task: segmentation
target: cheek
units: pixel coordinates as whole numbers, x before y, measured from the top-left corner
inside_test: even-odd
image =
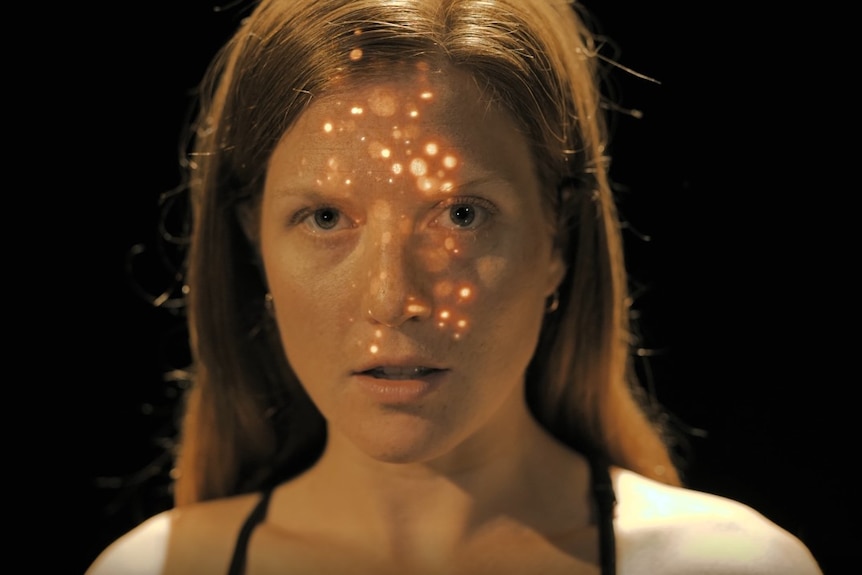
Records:
[[[275,305],[276,319],[285,345],[291,353],[294,348],[313,351],[321,346],[321,337],[329,340],[337,334],[345,333],[345,327],[358,320],[358,308],[351,299],[351,284],[355,283],[355,279],[341,276],[334,270],[326,272],[314,266],[305,266],[285,257],[277,257],[266,261],[267,278]]]

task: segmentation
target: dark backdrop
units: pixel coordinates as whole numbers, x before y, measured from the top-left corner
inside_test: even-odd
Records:
[[[623,213],[644,343],[656,352],[640,369],[656,395],[682,425],[691,428],[686,476],[691,486],[745,501],[804,540],[830,574],[842,572],[849,555],[854,494],[841,460],[851,446],[843,411],[852,396],[848,367],[854,326],[844,315],[844,261],[830,241],[829,201],[818,175],[821,159],[810,127],[820,121],[807,107],[818,64],[792,31],[795,24],[779,11],[718,13],[718,6],[692,2],[614,2],[586,2],[609,41],[603,52],[656,82],[615,71],[613,82],[619,104],[644,112],[641,120],[622,114],[615,119],[611,155]],[[165,505],[163,467],[149,467],[164,447],[159,442],[170,429],[171,388],[162,381],[162,372],[175,358],[180,321],[165,309],[155,309],[133,292],[125,265],[130,248],[137,244],[155,245],[158,196],[178,183],[178,133],[191,103],[190,94],[208,59],[239,18],[237,10],[213,11],[211,1],[120,3],[110,9],[77,7],[53,19],[59,34],[29,35],[51,44],[51,57],[31,73],[44,87],[38,122],[49,120],[41,142],[67,162],[41,162],[32,180],[51,183],[34,195],[49,244],[37,267],[48,297],[37,297],[40,311],[18,338],[22,348],[60,350],[26,361],[26,374],[51,374],[51,388],[33,384],[24,376],[26,417],[51,418],[55,437],[27,447],[11,505],[22,512],[21,540],[37,546],[34,564],[56,572],[80,573],[106,543]],[[113,479],[137,474],[142,480],[138,489],[124,489]],[[159,286],[169,278],[155,267],[145,281]],[[59,551],[46,552],[44,533]],[[19,434],[41,437],[19,423]]]

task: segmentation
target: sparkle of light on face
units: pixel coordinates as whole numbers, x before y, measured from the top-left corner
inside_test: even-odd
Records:
[[[417,176],[423,176],[427,174],[428,168],[427,163],[423,159],[419,158],[414,158],[410,163],[410,171],[412,175]]]
[[[261,213],[261,251],[287,360],[328,421],[370,453],[401,453],[407,459],[424,457],[439,445],[487,420],[504,395],[520,386],[541,326],[545,296],[553,291],[552,251],[528,144],[511,119],[483,101],[473,82],[449,69],[446,74],[425,74],[420,72],[393,75],[393,80],[352,85],[315,99],[277,146],[267,169]],[[422,403],[422,418],[384,410],[357,392],[353,382],[357,370],[366,371],[377,362],[408,369],[415,363],[444,368],[448,383]]]

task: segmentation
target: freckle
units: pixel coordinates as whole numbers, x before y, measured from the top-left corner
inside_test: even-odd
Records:
[[[452,169],[457,166],[458,162],[457,158],[451,155],[447,155],[443,160],[443,164],[445,168]]]
[[[376,344],[372,344],[369,348],[370,353],[375,354],[377,354],[379,350],[379,348]]]
[[[350,51],[349,57],[351,61],[356,61],[362,58],[363,53],[362,49],[358,48],[356,48]]]

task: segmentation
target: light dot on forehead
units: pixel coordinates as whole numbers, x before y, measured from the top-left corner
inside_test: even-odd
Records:
[[[331,133],[333,129],[333,124],[330,122],[326,122],[323,127],[324,132],[329,133]]]
[[[472,290],[468,287],[463,287],[458,292],[461,298],[467,298],[472,294]]]
[[[420,98],[424,100],[429,100],[433,98],[433,94],[429,91],[425,91],[420,94]]]
[[[438,152],[438,145],[435,143],[431,142],[431,143],[426,144],[425,149],[426,154],[430,156],[435,156]]]
[[[372,344],[369,348],[370,353],[375,354],[379,353],[379,349],[378,345],[374,344]]]
[[[363,108],[358,106],[355,106],[351,108],[351,114],[355,115],[359,115],[363,114]]]
[[[410,171],[413,175],[418,176],[424,176],[427,172],[427,163],[420,158],[416,158],[411,161],[410,166]]]
[[[447,155],[443,160],[443,165],[447,168],[451,169],[457,166],[458,162],[457,158],[451,155]]]
[[[431,192],[435,187],[436,180],[428,177],[421,176],[416,179],[418,189],[424,192]]]
[[[368,100],[369,107],[373,114],[382,117],[388,117],[393,115],[397,112],[398,104],[397,99],[395,95],[391,90],[383,88],[378,88],[373,91]]]

